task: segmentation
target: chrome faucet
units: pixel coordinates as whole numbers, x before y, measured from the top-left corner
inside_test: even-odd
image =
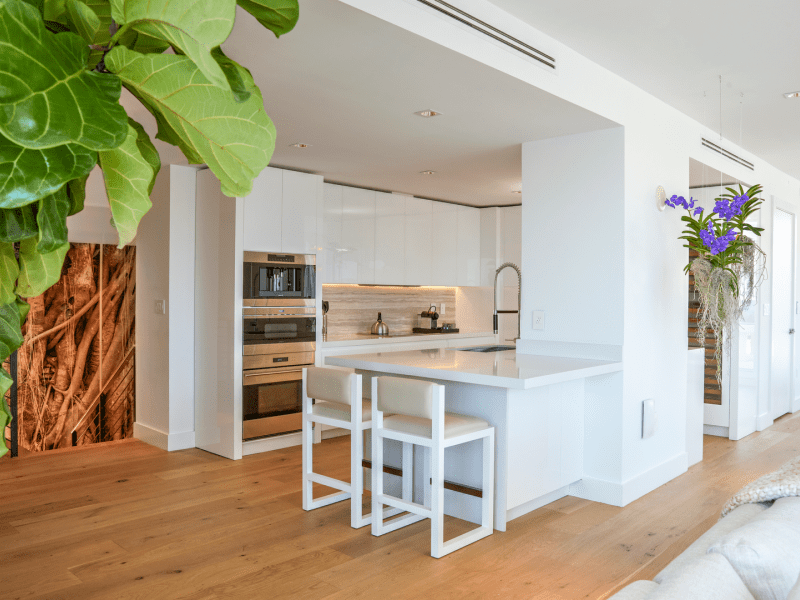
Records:
[[[519,318],[521,307],[521,271],[519,267],[512,262],[504,263],[496,270],[494,284],[494,302],[493,325],[494,334],[499,334],[498,317],[498,313],[509,314],[518,314],[518,334],[517,339],[520,339],[520,318]],[[506,268],[511,268],[515,270],[518,276],[518,308],[516,311],[510,310],[497,311],[497,285],[500,272]]]

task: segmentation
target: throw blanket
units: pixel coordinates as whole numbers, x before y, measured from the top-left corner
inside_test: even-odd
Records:
[[[742,504],[768,502],[787,496],[800,496],[800,457],[788,462],[775,471],[763,476],[744,487],[727,502],[722,511],[720,519]]]

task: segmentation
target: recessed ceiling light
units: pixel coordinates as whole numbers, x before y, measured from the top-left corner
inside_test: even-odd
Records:
[[[414,113],[416,115],[425,118],[429,118],[439,116],[443,115],[442,114],[442,113],[429,109],[426,110],[418,111]]]
[[[435,171],[427,170],[419,173],[426,175],[431,175],[435,174]]]
[[[303,148],[307,148],[311,146],[310,144],[300,143],[290,144],[291,147]]]
[[[794,91],[796,92],[791,92],[783,94],[785,98],[795,98],[800,97],[800,91]]]

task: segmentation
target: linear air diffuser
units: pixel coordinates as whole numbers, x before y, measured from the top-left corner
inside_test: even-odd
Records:
[[[718,153],[732,161],[751,170],[754,170],[754,164],[730,152],[708,140],[701,138],[703,146]]]
[[[442,0],[417,0],[421,3],[481,33],[553,69],[556,69],[556,59],[497,28]]]

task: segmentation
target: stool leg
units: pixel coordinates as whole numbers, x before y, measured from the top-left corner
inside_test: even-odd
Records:
[[[481,522],[482,526],[493,530],[494,512],[494,450],[495,446],[494,429],[492,428],[489,435],[483,438],[483,473],[482,486],[483,490],[482,497],[482,518]]]
[[[402,499],[408,502],[413,502],[413,457],[414,445],[410,443],[404,442],[402,444]]]
[[[356,529],[365,525],[363,514],[363,470],[362,466],[364,442],[363,437],[363,430],[356,426],[351,432],[351,488],[352,492],[351,501],[351,527]]]
[[[383,467],[384,462],[383,453],[383,440],[378,433],[379,427],[375,420],[381,421],[383,420],[379,417],[373,420],[372,433],[372,465],[371,474],[372,488],[371,492],[372,496],[371,507],[371,531],[373,536],[379,536],[383,534],[383,505],[379,498],[383,495]]]
[[[427,509],[431,509],[431,485],[432,481],[431,468],[432,453],[430,447],[424,447],[423,456],[423,504]]]
[[[308,478],[313,471],[313,425],[304,412],[303,418],[302,439],[302,468],[303,472],[302,489],[302,499],[303,509],[307,511],[312,510],[313,494],[313,482]]]
[[[444,447],[440,444],[434,442],[434,446],[430,449],[431,463],[430,468],[432,477],[431,494],[431,555],[435,558],[440,558],[443,554],[444,547],[443,534],[443,524],[444,516],[443,512],[444,504]]]

